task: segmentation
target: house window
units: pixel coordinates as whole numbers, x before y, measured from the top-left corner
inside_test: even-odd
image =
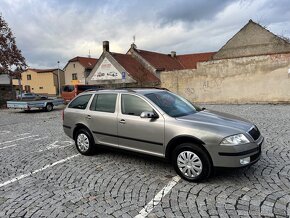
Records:
[[[75,73],[73,74],[72,75],[72,80],[77,80],[77,74]]]
[[[39,87],[39,89],[43,89],[43,87]]]
[[[75,64],[73,64],[74,69],[75,68]]]
[[[27,75],[27,80],[31,80],[31,75]]]

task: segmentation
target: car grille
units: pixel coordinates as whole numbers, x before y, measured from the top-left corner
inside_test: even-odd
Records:
[[[260,132],[256,126],[254,126],[248,133],[251,135],[254,140],[257,140],[260,136],[261,135]]]

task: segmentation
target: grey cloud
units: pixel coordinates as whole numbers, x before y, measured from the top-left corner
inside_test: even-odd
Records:
[[[185,0],[181,1],[176,0],[172,1],[167,1],[170,3],[167,5],[158,12],[158,16],[162,21],[163,24],[169,24],[178,21],[189,23],[202,20],[209,20],[212,18],[223,9],[228,5],[234,2],[230,0],[214,1],[210,0]]]
[[[258,1],[246,0],[237,0],[233,1],[225,0],[148,0],[144,1],[138,0],[110,0],[98,1],[88,0],[84,1],[74,0],[46,0],[40,1],[36,0],[24,1],[18,0],[16,4],[8,0],[0,0],[0,11],[15,35],[17,44],[31,66],[55,67],[59,59],[63,67],[69,59],[75,56],[86,56],[90,49],[92,57],[99,57],[102,51],[102,40],[109,40],[113,52],[126,52],[132,42],[132,36],[135,35],[138,48],[167,53],[174,49],[178,54],[207,51],[214,51],[218,49],[250,19],[260,22],[264,25],[270,24],[278,34],[281,29],[281,23],[289,30],[289,11],[288,0],[282,0],[272,5],[272,0],[262,0]]]

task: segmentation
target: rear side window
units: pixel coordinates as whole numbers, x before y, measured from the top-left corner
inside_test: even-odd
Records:
[[[123,94],[122,97],[122,113],[125,114],[129,115],[140,116],[142,112],[153,112],[153,110],[151,106],[146,102],[142,99],[136,96]]]
[[[89,101],[92,95],[90,94],[86,94],[88,95],[82,95],[73,100],[69,105],[68,108],[82,109],[83,111],[86,108]]]
[[[96,94],[94,97],[94,98],[90,107],[90,110],[104,112],[114,113],[115,112],[116,102],[117,94]]]

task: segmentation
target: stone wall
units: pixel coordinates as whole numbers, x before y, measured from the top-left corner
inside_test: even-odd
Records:
[[[290,53],[279,54],[255,56],[211,61],[198,63],[196,70],[189,70],[162,72],[160,77],[161,81],[161,87],[164,87],[183,96],[192,102],[203,103],[233,103],[237,104],[248,103],[268,103],[285,102],[290,103],[290,76],[288,72],[290,68]]]

